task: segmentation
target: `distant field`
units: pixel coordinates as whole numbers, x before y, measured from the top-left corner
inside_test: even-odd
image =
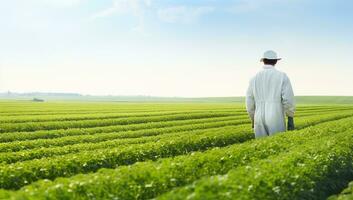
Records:
[[[325,199],[329,196],[339,194],[353,179],[353,103],[353,97],[298,97],[297,113],[295,118],[296,130],[271,137],[255,140],[251,125],[241,98],[234,102],[227,98],[222,99],[206,98],[202,101],[182,102],[97,102],[57,101],[41,102],[0,100],[0,199],[177,199]]]
[[[0,100],[24,100],[28,101],[34,98],[42,99],[48,101],[76,101],[83,102],[81,101],[96,102],[153,102],[188,103],[192,102],[197,103],[244,103],[245,99],[244,97],[216,97],[194,98],[170,97],[137,96],[88,96],[76,94],[77,95],[70,95],[40,94],[6,95],[0,93]],[[353,104],[353,96],[295,96],[297,104]]]

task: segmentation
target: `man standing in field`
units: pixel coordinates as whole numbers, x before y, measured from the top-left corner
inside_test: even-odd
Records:
[[[288,76],[284,73],[275,69],[275,65],[280,58],[278,58],[276,52],[270,50],[265,52],[261,60],[264,64],[263,69],[252,78],[249,85],[246,96],[246,105],[247,111],[252,121],[252,126],[255,132],[255,138],[257,138],[274,135],[276,133],[286,131],[285,116],[288,116],[288,130],[294,130],[294,121],[293,119],[295,110],[293,90]]]

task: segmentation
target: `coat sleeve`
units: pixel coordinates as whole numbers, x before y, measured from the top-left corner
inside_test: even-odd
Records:
[[[285,73],[283,81],[281,96],[282,94],[282,102],[284,110],[286,115],[290,117],[294,117],[295,110],[295,106],[294,95],[290,80],[289,79],[287,75]]]
[[[255,109],[255,102],[253,92],[253,81],[252,79],[249,83],[249,84],[246,94],[246,108],[249,115],[252,121],[254,121]]]

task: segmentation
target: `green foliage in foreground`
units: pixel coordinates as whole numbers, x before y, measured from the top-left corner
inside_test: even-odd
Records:
[[[332,196],[327,200],[353,200],[353,181],[349,183],[348,187],[344,189],[341,193],[337,195]]]
[[[266,200],[279,199],[324,199],[331,194],[340,190],[347,182],[353,178],[353,129],[351,128],[346,131],[325,137],[319,138],[313,143],[309,142],[298,148],[282,154],[252,163],[246,166],[237,168],[224,175],[213,176],[209,178],[203,178],[195,182],[191,185],[176,189],[156,199],[162,200],[191,199],[198,199],[202,200],[209,199],[262,199]]]
[[[181,156],[174,158],[162,159],[156,162],[144,162],[135,164],[131,166],[121,167],[114,169],[105,169],[93,174],[75,176],[70,178],[60,178],[53,181],[40,181],[23,188],[15,193],[2,192],[2,196],[9,195],[16,199],[146,199],[155,197],[168,191],[173,188],[183,186],[201,178],[206,176],[217,175],[216,178],[229,176],[219,176],[219,174],[227,174],[228,171],[245,165],[250,166],[262,159],[270,158],[270,160],[280,160],[289,152],[300,152],[312,151],[312,146],[318,146],[317,152],[321,153],[328,149],[335,147],[336,143],[345,144],[352,139],[353,134],[350,129],[353,124],[353,118],[348,118],[321,124],[298,131],[294,131],[286,134],[279,134],[273,137],[253,141],[224,148],[210,150],[203,153],[192,153],[191,155]],[[184,196],[179,194],[177,190],[160,198],[168,199],[177,198],[184,199],[191,194]],[[291,188],[300,187],[300,179],[299,174],[295,174],[296,180],[295,184],[291,183]],[[207,194],[198,199],[223,199],[223,196],[209,196]],[[337,161],[341,168],[349,169],[339,161],[346,159],[347,154],[341,154],[344,158]],[[318,174],[320,179],[324,179],[326,174]],[[317,162],[321,161],[321,157],[314,157]],[[281,170],[286,172],[286,167]],[[337,141],[332,138],[340,138]],[[299,161],[293,164],[298,165]],[[343,169],[340,173],[345,173]],[[247,175],[243,176],[246,180]],[[289,155],[297,155],[293,153]],[[327,189],[319,187],[319,189]]]

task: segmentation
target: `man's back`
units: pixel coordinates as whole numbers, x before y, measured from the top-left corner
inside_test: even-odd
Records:
[[[259,71],[253,79],[253,89],[254,97],[256,100],[256,102],[265,101],[281,101],[281,93],[282,83],[285,76],[285,74],[275,69],[273,66],[265,65],[263,69],[264,70]]]
[[[289,79],[286,74],[277,70],[271,65],[265,65],[261,71],[257,73],[255,77],[250,82],[246,97],[247,111],[254,121],[255,137],[262,137],[272,135],[278,132],[282,132],[286,130],[285,121],[285,114],[288,116],[293,117],[295,108],[294,105],[294,96]]]

